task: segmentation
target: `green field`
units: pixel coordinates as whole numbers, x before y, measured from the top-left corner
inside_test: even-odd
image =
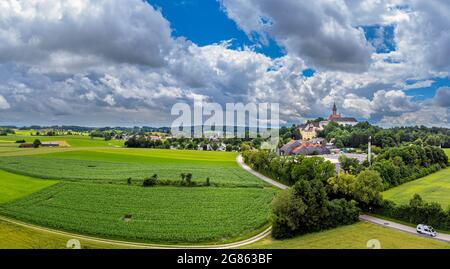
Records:
[[[17,225],[2,221],[0,221],[0,249],[66,249],[67,241],[74,238],[70,236],[59,235],[43,231],[33,229]],[[86,249],[92,249],[117,248],[117,246],[113,244],[93,242],[89,240],[80,239],[81,248]]]
[[[0,170],[0,204],[12,201],[26,196],[30,194],[38,191],[57,183],[57,181],[36,179],[31,178],[19,175],[8,173],[4,171]]]
[[[7,135],[9,136],[0,137],[0,143],[4,143],[13,142],[24,139],[28,143],[32,143],[35,139],[39,139],[41,142],[54,141],[65,141],[72,147],[124,147],[124,141],[120,140],[114,140],[106,141],[102,138],[96,138],[92,139],[88,136],[77,136],[73,135],[69,136],[41,136],[19,135]]]
[[[118,148],[104,146],[104,141],[82,137],[76,138],[70,137],[52,138],[52,141],[68,141],[72,147],[60,148],[19,149],[15,143],[0,142],[0,186],[7,195],[2,195],[0,214],[29,223],[77,233],[130,241],[139,241],[157,243],[220,243],[248,237],[267,226],[270,203],[276,190],[241,169],[236,162],[236,153]],[[142,180],[156,173],[162,182],[180,182],[180,173],[192,173],[194,182],[203,183],[210,177],[211,187],[197,187],[163,186],[148,188],[142,187]],[[132,178],[132,185],[127,184],[127,178]],[[130,214],[131,219],[123,219]],[[79,143],[72,142],[79,138]]]
[[[448,148],[444,149],[444,150],[448,157],[449,156],[450,158],[450,148]]]
[[[143,241],[166,243],[195,242],[219,242],[246,235],[266,224],[269,206],[274,194],[273,189],[241,188],[196,188],[162,187],[147,188],[132,186],[122,186],[102,184],[72,183],[64,182],[53,186],[22,199],[0,207],[1,214],[13,217],[23,221],[37,224],[48,227],[104,237]],[[132,215],[128,222],[123,219],[125,215]]]
[[[407,204],[414,194],[419,194],[426,201],[440,203],[445,210],[450,204],[450,167],[447,168],[427,176],[401,185],[388,190],[382,193],[384,199],[391,200],[399,204]],[[450,149],[444,149],[448,156],[450,156]]]
[[[409,182],[388,190],[382,193],[384,199],[391,200],[399,204],[407,204],[414,194],[419,194],[426,201],[433,202],[437,202],[441,204],[444,209],[450,205],[450,167],[449,167],[438,172],[416,180]]]
[[[372,239],[378,239],[382,249],[450,249],[450,243],[447,243],[406,233],[366,222],[360,222],[355,224],[341,227],[323,232],[309,234],[285,240],[275,240],[271,238],[266,238],[244,248],[254,248],[258,249],[262,248],[277,249],[367,249],[367,242]]]
[[[96,150],[92,149],[88,151],[69,151],[42,155],[24,156],[5,156],[0,159],[0,168],[10,172],[40,178],[70,180],[85,180],[106,183],[127,184],[127,178],[132,178],[136,184],[140,184],[144,178],[157,174],[160,180],[165,181],[177,182],[181,180],[180,173],[193,173],[193,182],[204,183],[209,176],[211,185],[233,187],[264,187],[264,182],[251,175],[239,167],[235,161],[236,153],[191,151],[136,149],[106,149]]]

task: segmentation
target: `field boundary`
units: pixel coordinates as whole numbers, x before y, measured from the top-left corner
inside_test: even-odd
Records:
[[[261,232],[247,239],[235,242],[223,244],[211,245],[184,245],[156,244],[146,243],[132,242],[116,240],[106,239],[62,231],[48,228],[32,224],[25,223],[20,221],[2,216],[0,216],[0,221],[6,222],[23,227],[35,230],[54,234],[64,236],[71,237],[74,239],[84,240],[92,242],[100,243],[109,244],[122,247],[132,248],[153,249],[226,249],[237,248],[245,246],[251,244],[260,240],[270,235],[272,228],[271,226],[267,228]]]
[[[238,155],[236,158],[236,162],[240,165],[239,166],[249,173],[268,183],[280,189],[284,190],[289,188],[289,187],[268,177],[254,170],[250,167],[245,164],[243,160],[242,155]]]

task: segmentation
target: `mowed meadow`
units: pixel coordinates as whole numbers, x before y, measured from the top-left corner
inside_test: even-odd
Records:
[[[70,232],[120,240],[167,244],[200,243],[213,244],[233,241],[254,235],[267,227],[271,201],[277,191],[243,170],[236,164],[237,153],[192,151],[138,149],[129,149],[118,146],[120,140],[106,145],[106,141],[102,141],[85,137],[55,137],[40,141],[66,141],[71,147],[61,148],[21,149],[14,143],[20,137],[9,136],[0,140],[0,190],[3,198],[0,202],[0,215],[37,225]],[[192,173],[192,181],[198,183],[199,187],[178,186],[182,173]],[[156,174],[163,185],[148,187],[142,187],[143,180]],[[206,178],[209,178],[210,186],[205,186]],[[25,141],[30,142],[36,137],[28,137]]]
[[[382,193],[384,199],[391,200],[399,204],[407,204],[413,196],[414,194],[418,194],[426,201],[440,203],[444,209],[448,208],[450,205],[450,167],[445,168],[445,169],[424,177],[401,185],[388,190]],[[450,157],[450,149],[443,149],[449,157]]]

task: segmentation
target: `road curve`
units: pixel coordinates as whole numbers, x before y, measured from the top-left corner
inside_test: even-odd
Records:
[[[415,228],[404,225],[390,221],[382,219],[367,215],[360,215],[359,218],[364,221],[371,222],[371,223],[398,230],[419,236],[433,239],[448,242],[450,242],[450,235],[448,234],[439,233],[435,238],[423,235],[417,233]],[[255,176],[268,183],[281,189],[287,189],[288,186],[275,181],[255,171],[244,163],[243,159],[240,154],[236,159],[237,163],[245,170]]]
[[[122,248],[156,249],[224,249],[237,248],[245,246],[251,244],[264,238],[271,234],[271,226],[260,233],[250,238],[236,242],[229,243],[225,244],[211,245],[177,245],[155,244],[142,243],[113,240],[105,239],[89,236],[66,232],[43,227],[26,223],[12,219],[6,217],[0,216],[0,221],[8,222],[9,223],[27,228],[35,230],[68,237],[72,239],[83,240],[93,242],[113,245]]]
[[[423,235],[417,233],[415,228],[401,224],[386,220],[371,216],[367,215],[360,215],[360,219],[371,223],[390,228],[394,229],[413,234],[419,236],[438,240],[448,242],[450,242],[450,235],[441,233],[438,233],[436,237],[431,237]]]
[[[270,184],[280,189],[288,189],[289,187],[283,184],[273,180],[266,176],[258,172],[257,172],[245,164],[243,160],[242,155],[238,155],[236,159],[237,162],[241,168],[253,175]]]

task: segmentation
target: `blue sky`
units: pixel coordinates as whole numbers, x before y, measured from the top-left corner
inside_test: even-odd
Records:
[[[450,81],[449,77],[436,77],[434,78],[430,78],[430,84],[432,85],[425,87],[421,87],[410,89],[405,91],[408,96],[412,96],[416,100],[422,100],[429,99],[434,97],[437,90],[442,87],[450,87]],[[417,83],[419,83],[422,81],[412,80],[408,80],[404,83],[407,85],[413,85]]]
[[[221,7],[219,1],[210,0],[212,1],[188,0],[178,1],[156,0],[146,0],[155,7],[161,8],[163,14],[169,21],[173,30],[173,35],[179,37],[185,37],[198,45],[203,46],[228,40],[233,40],[231,44],[230,48],[235,49],[239,49],[245,46],[253,47],[256,51],[272,58],[280,57],[286,54],[285,50],[278,45],[274,39],[270,38],[270,43],[266,46],[253,41],[241,30],[238,27],[234,21],[227,17],[226,13]],[[355,26],[362,28],[366,39],[374,48],[376,52],[381,54],[391,52],[396,50],[395,37],[395,25],[376,25],[365,25]],[[450,80],[447,76],[443,78],[435,77],[429,79],[434,81],[431,86],[412,89],[404,91],[409,96],[414,97],[414,100],[422,100],[434,97],[436,90],[444,86],[450,86]],[[316,74],[316,70],[311,67],[303,69],[301,76],[306,77],[311,77]],[[419,80],[406,80],[404,84],[409,85],[416,84]]]
[[[230,47],[234,49],[239,49],[245,46],[254,47],[256,51],[264,54],[272,58],[283,56],[285,54],[282,48],[280,48],[274,40],[270,38],[268,46],[257,44],[248,38],[246,34],[238,28],[235,22],[228,18],[222,9],[219,2],[214,0],[205,0],[201,1],[197,0],[170,1],[166,0],[147,0],[153,6],[161,8],[163,16],[170,21],[174,36],[180,36],[185,37],[197,44],[201,46],[217,43],[227,40],[233,40]]]
[[[281,109],[280,120],[290,123],[300,123],[303,119],[328,116],[334,100],[343,115],[385,125],[417,125],[450,126],[450,45],[448,31],[450,27],[450,1],[435,0],[431,6],[414,0],[402,0],[403,6],[393,6],[391,0],[338,1],[328,0],[307,1],[291,0],[128,0],[52,0],[30,1],[10,0],[0,6],[0,124],[61,124],[98,126],[113,125],[166,125],[171,123],[171,107],[178,102],[190,103],[196,95],[223,105],[227,102],[279,102]]]

